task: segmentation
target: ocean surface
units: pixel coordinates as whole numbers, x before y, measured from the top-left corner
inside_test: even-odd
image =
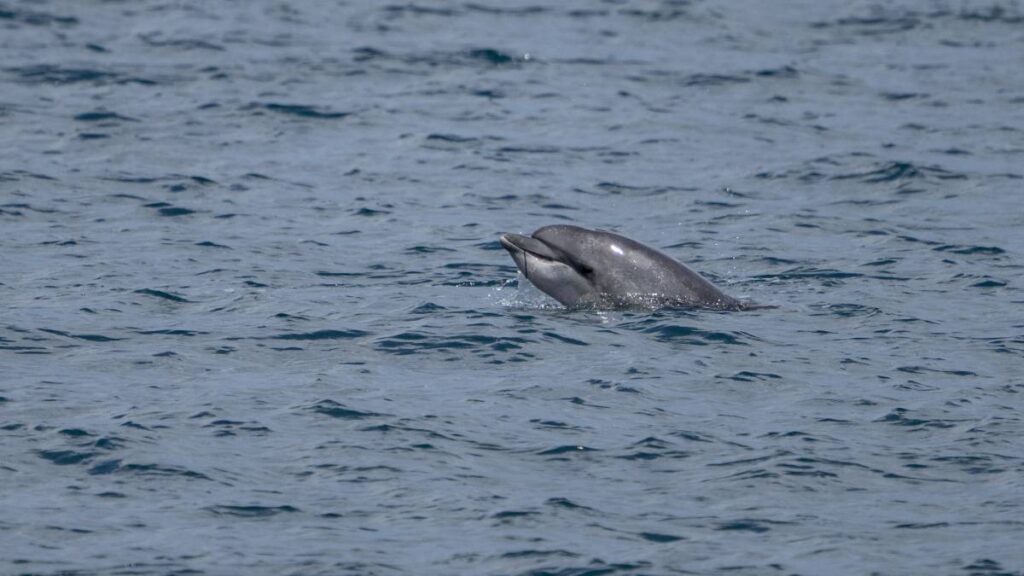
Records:
[[[1024,568],[1024,8],[1016,1],[667,0],[387,1],[0,0],[0,575],[501,575],[822,574],[1021,575]],[[497,239],[559,222],[613,230],[658,248],[706,275],[728,294],[775,307],[738,312],[679,310],[567,311],[526,283]]]

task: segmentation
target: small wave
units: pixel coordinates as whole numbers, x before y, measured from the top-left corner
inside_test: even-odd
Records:
[[[968,179],[966,174],[952,172],[937,166],[920,166],[907,162],[889,161],[865,171],[837,174],[830,177],[834,180],[841,180],[856,179],[866,183],[878,183],[897,182],[918,179],[959,180]]]
[[[122,338],[111,337],[98,334],[74,334],[60,330],[44,328],[39,328],[40,331],[64,337],[89,341],[94,342],[109,342],[123,340]]]
[[[112,112],[104,111],[95,111],[93,112],[79,113],[72,118],[77,121],[84,122],[115,123],[120,121],[131,122],[138,122],[138,120]]]
[[[0,5],[0,21],[6,20],[18,24],[24,24],[34,26],[45,26],[56,25],[64,27],[69,27],[79,24],[78,18],[71,16],[63,16],[47,12],[22,9]]]
[[[624,329],[635,330],[653,336],[655,340],[662,342],[703,346],[714,344],[721,344],[745,346],[749,344],[745,340],[751,337],[748,333],[736,332],[724,332],[704,329],[685,325],[665,323],[659,320],[643,320],[639,322],[627,322],[621,325]]]
[[[128,84],[133,83],[147,85],[156,85],[156,81],[137,77],[129,76],[116,72],[86,68],[69,68],[47,64],[8,68],[6,70],[17,75],[22,82],[28,84],[41,84],[66,85],[89,82],[97,86],[107,84]]]
[[[180,295],[165,291],[145,288],[136,290],[135,289],[134,293],[153,297],[179,303],[189,303],[191,301]]]
[[[218,516],[232,516],[242,518],[264,518],[274,516],[285,513],[295,513],[300,510],[290,505],[274,506],[266,506],[252,505],[248,506],[228,505],[215,505],[207,507],[204,509]]]
[[[340,119],[352,115],[352,112],[342,112],[322,110],[311,105],[272,103],[265,103],[261,104],[253,104],[244,108],[245,110],[260,109],[287,115],[291,115],[304,118],[321,119]]]
[[[313,412],[335,418],[347,420],[355,420],[385,416],[387,415],[368,411],[356,410],[345,406],[329,399],[324,399],[306,408]]]
[[[128,474],[140,476],[178,476],[192,480],[199,480],[212,481],[212,479],[204,474],[183,467],[166,465],[150,464],[122,464],[121,458],[98,463],[88,470],[89,475]]]
[[[278,334],[266,338],[277,340],[292,340],[307,341],[349,339],[360,338],[371,334],[363,330],[353,329],[344,330],[328,329],[314,331],[309,332]]]

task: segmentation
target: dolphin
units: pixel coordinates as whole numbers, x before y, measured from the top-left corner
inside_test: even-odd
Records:
[[[659,251],[629,238],[603,230],[593,230],[571,225],[550,225],[538,229],[530,236],[508,233],[500,237],[501,244],[510,254],[519,270],[535,286],[567,307],[604,308],[640,307],[644,308],[683,307],[723,310],[738,310],[748,308],[746,303],[725,294],[698,273]]]

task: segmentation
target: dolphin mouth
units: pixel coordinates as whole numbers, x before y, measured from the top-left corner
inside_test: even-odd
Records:
[[[526,278],[531,278],[530,261],[532,257],[535,265],[538,260],[556,262],[561,260],[551,247],[542,241],[532,237],[507,232],[500,237],[500,243],[510,254],[517,267]]]
[[[527,254],[547,260],[558,261],[562,259],[554,252],[550,246],[542,241],[532,237],[511,233],[505,233],[500,238],[500,242],[504,248],[512,254],[514,258],[517,256],[523,257]]]
[[[511,233],[505,233],[500,238],[500,243],[509,252],[519,269],[527,278],[531,278],[529,267],[531,257],[549,264],[554,263],[568,267],[584,278],[591,278],[594,270],[586,265],[577,261],[571,254],[539,238]],[[538,263],[535,259],[534,264]]]

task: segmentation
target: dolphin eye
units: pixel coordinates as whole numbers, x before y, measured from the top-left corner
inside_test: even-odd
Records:
[[[594,272],[594,268],[581,264],[578,267],[578,271],[584,276],[589,278],[593,276]]]

